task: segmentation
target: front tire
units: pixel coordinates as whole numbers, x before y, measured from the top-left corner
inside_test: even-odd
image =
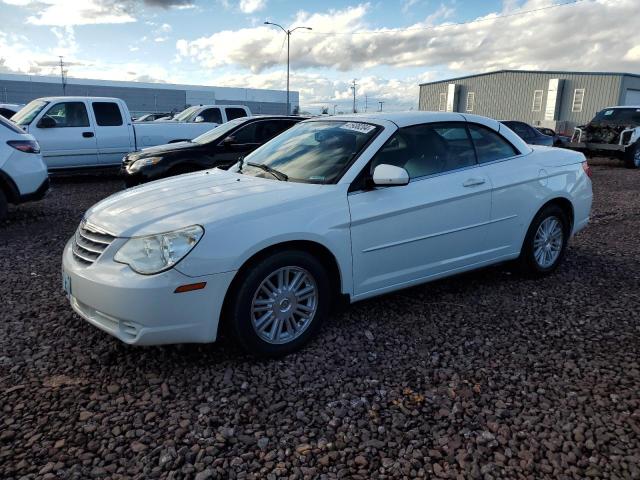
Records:
[[[331,301],[331,297],[328,274],[320,262],[314,256],[302,251],[282,251],[274,254],[262,260],[242,273],[231,301],[229,311],[231,327],[234,334],[243,348],[249,353],[263,357],[277,357],[296,351],[308,342],[317,332],[328,314]]]
[[[552,204],[545,207],[536,215],[529,228],[525,239],[519,260],[520,268],[526,275],[538,277],[548,275],[557,269],[564,258],[570,234],[570,222],[564,210],[557,205]]]
[[[624,163],[626,168],[635,169],[640,168],[640,146],[637,140],[633,145],[628,148],[624,153]]]

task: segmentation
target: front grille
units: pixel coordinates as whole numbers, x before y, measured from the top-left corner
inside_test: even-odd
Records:
[[[90,265],[94,263],[115,238],[115,237],[83,221],[78,228],[75,235],[72,250],[74,257],[80,262],[86,265]]]

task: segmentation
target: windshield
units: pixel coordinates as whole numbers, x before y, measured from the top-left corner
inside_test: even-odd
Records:
[[[246,117],[227,122],[193,139],[192,142],[202,144],[207,144],[219,140],[223,139],[227,133],[239,125],[247,121]]]
[[[596,116],[593,121],[598,122],[606,121],[607,122],[622,124],[640,124],[640,109],[632,108],[618,108],[614,109],[606,109],[599,112]]]
[[[194,113],[200,108],[196,106],[193,107],[190,107],[184,110],[180,113],[175,116],[174,117],[175,120],[180,121],[185,121]]]
[[[283,178],[296,182],[327,184],[337,181],[345,170],[381,128],[372,124],[361,122],[331,121],[313,121],[299,123],[248,155],[242,163],[238,163],[230,170],[258,177],[275,178],[264,167],[274,170]],[[262,165],[262,167],[251,166],[250,163]]]
[[[33,120],[42,110],[49,102],[41,100],[34,100],[28,104],[15,114],[11,118],[15,123],[22,126],[30,124]]]

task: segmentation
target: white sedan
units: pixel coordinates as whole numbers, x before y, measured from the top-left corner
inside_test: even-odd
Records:
[[[515,133],[492,119],[467,114],[417,112],[323,118],[305,120],[256,150],[229,171],[215,169],[162,180],[113,195],[90,208],[63,254],[63,285],[74,310],[87,321],[127,343],[141,345],[215,341],[221,321],[227,323],[241,344],[253,354],[271,356],[289,353],[306,343],[318,330],[339,296],[352,302],[515,258],[532,275],[546,275],[555,270],[563,259],[570,237],[588,224],[592,200],[591,173],[583,155],[572,151],[526,145]]]

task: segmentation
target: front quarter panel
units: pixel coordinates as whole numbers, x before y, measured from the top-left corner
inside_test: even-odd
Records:
[[[347,185],[305,185],[309,191],[309,196],[300,196],[275,204],[265,205],[259,209],[252,209],[243,214],[239,214],[205,226],[205,235],[194,249],[176,268],[184,274],[195,277],[213,273],[219,273],[238,270],[254,255],[265,249],[281,243],[293,241],[311,241],[326,247],[334,256],[338,264],[342,280],[341,288],[344,294],[351,292],[351,257],[349,224],[350,220],[347,199]]]

